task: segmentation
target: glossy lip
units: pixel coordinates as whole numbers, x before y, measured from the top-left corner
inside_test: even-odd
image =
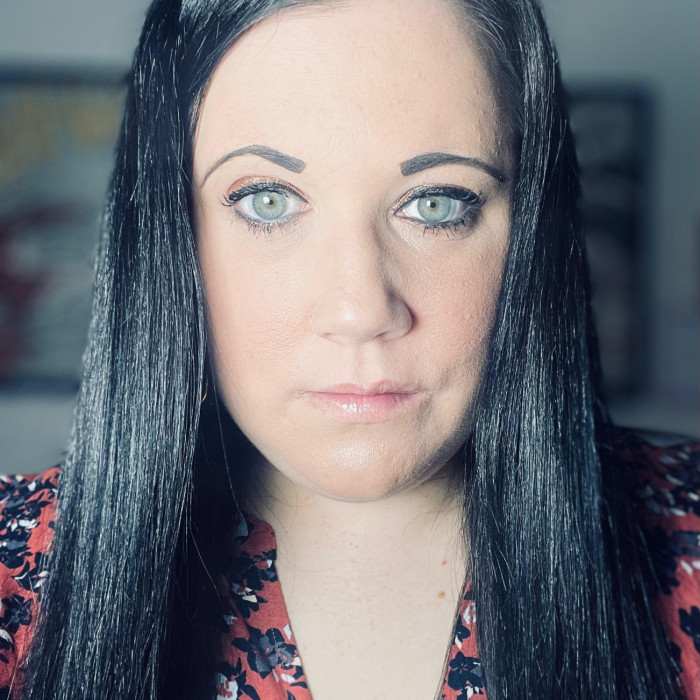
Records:
[[[415,393],[420,390],[417,385],[405,383],[396,382],[392,380],[384,379],[365,386],[352,383],[347,383],[339,384],[320,390],[320,393],[348,394],[363,395],[370,395],[390,393],[405,394]]]
[[[384,381],[365,387],[353,384],[345,384],[337,385],[328,390],[319,392],[309,391],[303,393],[310,403],[337,421],[355,423],[376,423],[391,420],[415,408],[427,395],[413,387],[399,391],[387,391],[386,387],[398,387],[396,383]]]

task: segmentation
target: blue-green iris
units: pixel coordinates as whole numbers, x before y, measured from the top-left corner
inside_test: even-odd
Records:
[[[452,206],[452,202],[451,198],[442,196],[431,195],[417,199],[417,208],[420,215],[428,222],[439,222],[446,218],[450,211]]]
[[[286,207],[286,198],[284,194],[268,191],[254,193],[252,200],[253,210],[262,218],[270,220],[278,218],[283,214]]]

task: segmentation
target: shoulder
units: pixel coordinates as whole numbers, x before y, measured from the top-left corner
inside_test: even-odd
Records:
[[[638,510],[640,520],[646,525],[658,525],[667,529],[687,528],[691,531],[697,531],[700,520],[700,440],[692,437],[661,432],[618,427],[613,430],[611,445],[606,446],[614,455],[616,463],[622,467],[625,480],[633,494],[633,507]]]
[[[51,538],[59,477],[61,472],[60,467],[56,466],[36,474],[14,475],[0,475],[0,586],[6,587],[8,578],[15,582],[20,588],[32,591],[41,585],[41,580],[31,572],[31,565],[39,553],[45,552]]]
[[[11,686],[17,660],[21,657],[28,643],[36,601],[39,596],[42,583],[46,575],[43,564],[49,548],[53,531],[60,466],[55,466],[35,474],[0,475],[0,697],[5,697]]]
[[[682,680],[688,697],[700,697],[700,440],[687,436],[617,427],[611,447],[616,458],[614,462],[622,467],[634,511],[653,564],[656,605],[668,631],[671,651],[682,672]]]

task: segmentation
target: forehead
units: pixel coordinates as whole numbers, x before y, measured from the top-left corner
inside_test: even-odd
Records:
[[[505,141],[492,81],[467,19],[442,0],[359,0],[342,4],[332,2],[284,9],[267,17],[243,33],[215,69],[202,105],[195,141],[195,178],[226,150],[254,143],[264,143],[304,159],[310,168],[330,169],[329,154],[335,167],[345,169],[349,164],[396,163],[424,150],[470,150],[469,156],[495,157]]]

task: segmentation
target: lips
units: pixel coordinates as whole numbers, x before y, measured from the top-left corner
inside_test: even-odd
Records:
[[[415,385],[395,382],[390,380],[383,380],[369,385],[347,384],[338,384],[321,391],[304,392],[304,396],[310,404],[327,415],[341,422],[364,423],[376,423],[394,419],[414,408],[425,398],[426,394],[418,389]]]
[[[381,394],[411,394],[420,390],[416,384],[398,382],[386,379],[382,380],[366,385],[347,383],[339,384],[319,390],[319,392],[331,394],[350,394],[367,396]]]

